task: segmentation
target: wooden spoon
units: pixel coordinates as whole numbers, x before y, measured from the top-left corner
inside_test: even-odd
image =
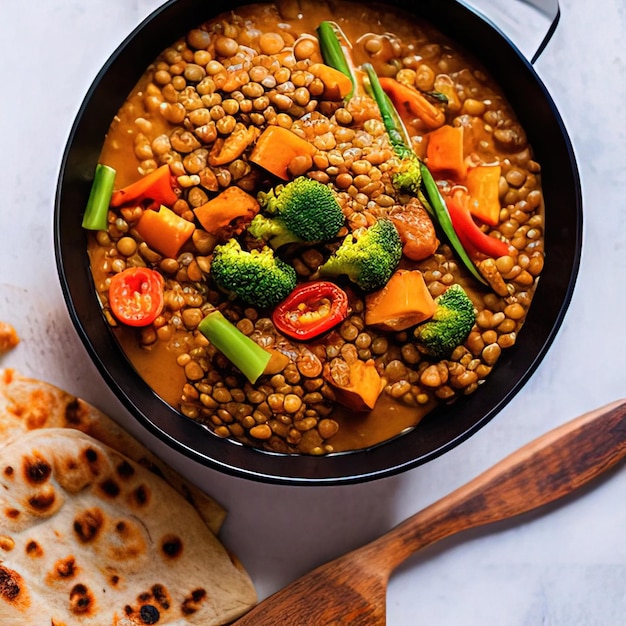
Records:
[[[353,626],[385,625],[387,582],[393,570],[416,551],[460,531],[515,516],[565,496],[615,465],[626,455],[626,400],[620,400],[585,414],[549,432],[523,447],[468,483],[407,519],[379,538],[310,572],[263,601],[236,622],[234,626],[326,626],[346,624]]]

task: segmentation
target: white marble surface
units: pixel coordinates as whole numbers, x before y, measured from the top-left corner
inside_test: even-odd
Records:
[[[221,538],[240,555],[262,598],[316,565],[376,537],[412,513],[449,492],[534,437],[576,415],[626,395],[623,372],[626,343],[623,321],[626,268],[626,213],[623,206],[626,181],[626,131],[623,108],[626,97],[626,8],[622,0],[600,0],[596,3],[561,0],[562,18],[553,40],[535,66],[556,101],[574,145],[582,177],[585,215],[583,257],[576,289],[563,326],[540,368],[513,401],[479,433],[440,459],[395,477],[350,487],[295,488],[260,484],[219,474],[170,453],[168,459],[224,503],[231,512]],[[164,456],[168,452],[131,419],[105,386],[76,335],[63,302],[55,268],[52,235],[53,200],[60,159],[74,116],[86,91],[102,64],[133,27],[161,2],[157,0],[40,0],[24,4],[0,0],[0,83],[2,90],[0,122],[0,238],[0,319],[14,323],[23,339],[20,346],[0,363],[47,380],[79,394],[119,418]],[[593,488],[549,510],[446,541],[409,560],[392,577],[388,597],[388,623],[392,625],[491,626],[615,626],[626,622],[625,468],[620,468]]]

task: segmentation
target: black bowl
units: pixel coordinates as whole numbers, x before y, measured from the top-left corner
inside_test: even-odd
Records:
[[[86,236],[80,223],[90,188],[91,180],[109,123],[147,66],[171,42],[201,22],[246,2],[238,1],[172,0],[154,12],[127,37],[97,75],[81,106],[72,129],[62,161],[56,199],[54,226],[56,258],[61,285],[72,321],[101,374],[132,415],[167,444],[200,463],[233,475],[268,482],[291,484],[338,484],[355,483],[394,474],[431,460],[464,441],[497,414],[524,385],[548,350],[561,324],[572,295],[580,259],[582,228],[582,206],[579,176],[570,141],[555,104],[530,63],[502,33],[476,13],[454,0],[390,0],[386,3],[420,15],[472,53],[498,81],[527,132],[537,160],[542,163],[544,195],[547,209],[546,260],[533,303],[516,347],[506,350],[482,388],[476,393],[428,416],[414,430],[369,449],[321,457],[293,456],[259,451],[229,440],[219,439],[185,418],[159,398],[128,363],[104,318],[94,290],[86,249]]]

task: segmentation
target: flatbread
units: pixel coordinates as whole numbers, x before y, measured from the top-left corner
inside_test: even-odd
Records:
[[[149,624],[220,625],[236,619],[256,603],[256,592],[247,574],[233,560],[190,503],[157,475],[103,443],[75,429],[47,428],[28,431],[4,446],[0,452],[0,625],[5,626],[45,625],[60,626],[132,626]]]
[[[28,431],[35,429],[57,427],[76,429],[86,433],[127,456],[161,476],[193,504],[213,532],[217,535],[226,517],[226,511],[218,502],[181,476],[152,453],[112,419],[83,400],[49,383],[24,376],[12,369],[0,370],[0,445]]]

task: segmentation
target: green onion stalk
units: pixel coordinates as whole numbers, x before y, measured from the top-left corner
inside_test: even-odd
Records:
[[[199,331],[232,363],[233,363],[252,384],[263,374],[271,358],[271,354],[252,339],[240,331],[236,326],[226,319],[219,309],[213,309],[203,318],[198,327]]]
[[[431,173],[424,162],[413,151],[409,134],[401,118],[391,100],[381,86],[377,75],[372,65],[368,63],[362,66],[366,76],[365,88],[377,105],[391,145],[396,155],[401,161],[401,168],[393,175],[393,185],[401,192],[418,197],[445,236],[459,259],[473,277],[483,285],[487,284],[470,258],[456,234],[445,202]],[[325,63],[349,76],[356,88],[357,83],[354,68],[346,54],[347,46],[342,44],[339,38],[346,39],[337,25],[327,22],[322,22],[317,30],[322,55]]]
[[[341,44],[348,41],[339,25],[335,22],[325,21],[320,23],[317,29],[318,38],[323,59],[325,63],[349,77],[352,83],[352,91],[346,96],[346,100],[351,99],[359,90],[359,83],[356,76],[347,44]]]
[[[116,173],[115,169],[103,164],[98,163],[96,167],[91,188],[82,222],[82,227],[88,230],[106,230],[108,225],[107,219]]]

